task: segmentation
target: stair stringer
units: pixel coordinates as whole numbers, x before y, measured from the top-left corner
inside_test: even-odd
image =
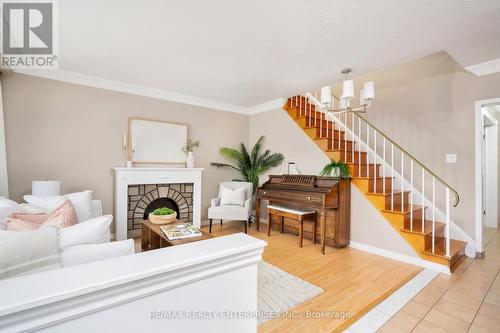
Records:
[[[417,189],[414,186],[412,187],[410,182],[403,178],[403,183],[401,181],[402,177],[399,172],[391,167],[389,163],[380,163],[383,161],[382,157],[370,147],[357,135],[347,127],[345,125],[337,116],[333,116],[337,124],[341,125],[342,129],[354,140],[358,143],[357,149],[364,149],[361,151],[366,151],[371,156],[377,156],[377,161],[375,162],[381,164],[381,168],[384,167],[386,177],[390,177],[393,171],[394,178],[395,190],[401,190],[401,182],[402,183],[406,191],[412,188],[414,202],[422,202],[422,193]],[[465,253],[468,257],[474,258],[476,254],[475,251],[475,241],[456,224],[450,218],[450,238],[460,240],[467,242]],[[445,221],[446,216],[437,206],[435,210],[436,216],[435,215],[436,221]],[[431,207],[432,203],[428,198],[424,196],[425,207]]]

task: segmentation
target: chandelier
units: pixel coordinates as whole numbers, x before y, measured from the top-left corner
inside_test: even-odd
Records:
[[[323,108],[327,111],[334,114],[351,112],[360,113],[366,113],[368,108],[371,107],[371,102],[375,97],[374,81],[370,81],[364,82],[362,91],[360,91],[359,106],[352,107],[350,101],[355,97],[354,90],[354,83],[352,79],[348,79],[348,75],[352,72],[352,68],[345,68],[340,72],[345,75],[345,79],[343,82],[343,88],[342,95],[339,97],[333,94],[331,86],[325,86],[321,88],[320,102]],[[334,98],[338,103],[338,107],[335,108]]]

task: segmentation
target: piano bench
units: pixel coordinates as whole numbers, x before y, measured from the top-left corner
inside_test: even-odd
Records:
[[[313,231],[312,240],[314,245],[316,242],[317,218],[316,211],[308,211],[291,208],[283,206],[273,205],[268,205],[267,210],[268,236],[270,236],[271,225],[272,221],[272,215],[279,216],[281,217],[281,233],[285,232],[284,231],[284,218],[296,220],[300,223],[299,230],[299,246],[302,247],[303,245],[303,224],[305,219],[312,218],[313,224]]]

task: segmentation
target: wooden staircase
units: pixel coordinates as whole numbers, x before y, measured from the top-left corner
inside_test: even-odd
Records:
[[[395,184],[395,180],[390,177],[381,177],[381,164],[375,164],[370,160],[367,152],[358,150],[357,142],[346,138],[346,134],[340,125],[335,126],[331,120],[325,120],[324,114],[316,110],[316,106],[303,96],[296,96],[288,99],[283,108],[298,125],[325,153],[330,159],[341,160],[347,164],[352,178],[352,182],[381,214],[412,247],[421,258],[436,263],[448,266],[452,273],[465,257],[465,247],[467,243],[459,240],[450,239],[450,256],[446,256],[445,222],[434,221],[434,233],[432,223],[427,214],[428,207],[420,205],[409,205],[410,191],[402,191],[395,188],[393,193],[392,188]]]

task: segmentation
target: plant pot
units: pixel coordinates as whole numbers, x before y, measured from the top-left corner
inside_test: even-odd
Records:
[[[150,213],[148,217],[151,223],[156,224],[167,224],[172,223],[176,221],[177,213],[178,212],[174,212],[174,213],[167,215],[155,215],[152,213]]]
[[[187,156],[186,157],[186,167],[189,168],[194,168],[194,157],[193,152],[188,152]]]
[[[333,169],[331,175],[333,177],[340,177],[341,175],[341,173],[340,168],[336,167],[334,168]]]

